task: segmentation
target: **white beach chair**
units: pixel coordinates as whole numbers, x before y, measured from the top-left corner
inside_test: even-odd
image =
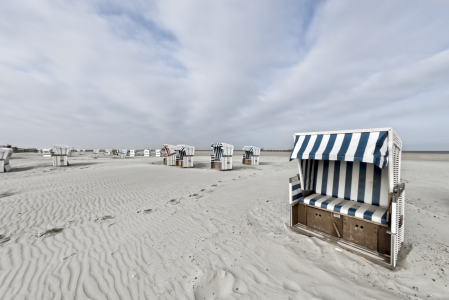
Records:
[[[309,236],[313,236],[329,242],[384,266],[395,269],[399,251],[404,240],[404,194],[405,184],[400,182],[401,156],[402,142],[398,135],[390,128],[327,132],[300,133],[294,134],[294,147],[290,159],[298,159],[298,175],[289,179],[289,201],[291,205],[291,223],[292,229]]]
[[[68,153],[70,149],[69,146],[55,145],[54,145],[52,157],[53,166],[68,166],[69,164],[67,158]]]
[[[43,157],[50,157],[52,156],[51,149],[49,148],[45,148],[47,149],[42,149]]]
[[[144,155],[145,157],[149,157],[151,154],[151,149],[145,149],[144,151]]]
[[[161,150],[160,149],[156,149],[155,151],[155,155],[156,157],[160,157],[161,155]]]
[[[192,168],[193,166],[193,158],[195,150],[195,146],[183,145],[178,145],[174,148],[177,154],[176,159],[176,165],[185,168]]]
[[[127,149],[120,149],[119,156],[120,154],[120,158],[126,158],[128,151]]]
[[[92,156],[95,160],[96,159],[99,157],[100,150],[98,149],[93,149],[93,153]]]
[[[259,157],[261,149],[259,147],[251,146],[244,146],[243,149],[244,152],[245,150],[245,154],[243,156],[242,163],[246,165],[259,165]]]
[[[168,166],[176,166],[176,156],[175,147],[174,145],[164,144],[163,146],[162,144],[162,148],[165,152],[164,157],[164,164]]]
[[[228,170],[232,169],[232,158],[234,147],[233,145],[224,143],[215,143],[210,146],[213,150],[214,155],[211,156],[211,168],[215,169],[224,170]]]
[[[134,150],[130,150],[129,156],[132,157],[134,157],[136,153],[136,151]]]
[[[104,155],[106,156],[110,156],[112,152],[112,149],[105,149]]]
[[[0,172],[9,172],[11,169],[11,165],[10,167],[9,161],[12,155],[13,151],[13,149],[11,148],[0,148]]]

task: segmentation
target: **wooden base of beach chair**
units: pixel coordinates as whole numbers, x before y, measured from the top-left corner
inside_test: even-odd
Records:
[[[390,267],[390,256],[369,249],[352,242],[334,236],[318,230],[314,229],[299,223],[291,227],[294,231],[305,235],[311,237],[315,237],[332,244],[338,247],[346,250],[360,256],[365,258],[373,262],[378,263],[386,267]]]
[[[176,166],[183,167],[183,161],[176,161]]]
[[[391,235],[387,233],[388,228],[382,225],[369,221],[363,220],[350,216],[336,213],[332,211],[327,211],[300,203],[291,207],[291,223],[292,227],[301,225],[303,229],[311,230],[316,234],[330,236],[342,243],[345,242],[353,244],[375,252],[381,256],[386,255],[389,257],[391,250]]]
[[[251,160],[245,159],[243,159],[242,162],[244,165],[252,165],[252,164]]]
[[[220,170],[222,169],[222,165],[221,162],[211,162],[211,167],[212,169],[216,169]]]

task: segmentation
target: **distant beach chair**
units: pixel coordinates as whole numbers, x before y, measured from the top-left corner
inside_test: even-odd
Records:
[[[215,143],[210,146],[213,150],[214,155],[211,156],[211,168],[215,169],[224,170],[228,170],[232,169],[232,158],[234,147],[233,145],[224,143]]]
[[[52,156],[51,149],[49,148],[45,149],[42,149],[43,157],[50,157]]]
[[[52,157],[53,166],[68,166],[69,164],[67,158],[70,149],[69,146],[55,145],[54,145]]]
[[[160,157],[161,155],[161,150],[160,149],[156,149],[155,151],[155,155],[156,157]]]
[[[105,149],[104,155],[106,156],[110,156],[112,152],[112,149]]]
[[[120,149],[119,156],[120,154],[120,158],[126,158],[128,151],[127,149]]]
[[[13,149],[11,148],[0,148],[0,172],[9,172],[11,169],[11,165],[10,167],[9,161],[12,155],[13,151]]]
[[[93,149],[93,152],[92,157],[96,159],[99,157],[100,150],[98,149]]]
[[[134,157],[136,153],[136,151],[134,150],[130,150],[129,153],[130,151],[129,155],[130,157]]]
[[[298,159],[298,175],[289,179],[289,201],[291,205],[291,227],[295,231],[327,241],[376,263],[391,268],[395,268],[399,252],[404,239],[404,194],[405,184],[400,182],[402,142],[398,135],[390,128],[379,129],[302,133],[294,134],[294,147],[289,160]]]
[[[192,168],[193,166],[193,158],[195,150],[195,146],[183,145],[177,145],[174,150],[177,152],[176,161],[176,166],[179,166],[185,168]]]
[[[145,149],[144,152],[144,156],[149,157],[151,154],[151,149]]]
[[[253,146],[244,146],[243,149],[244,152],[245,150],[245,155],[244,153],[243,158],[242,163],[246,165],[259,165],[259,159],[261,148]]]
[[[175,147],[174,145],[164,144],[162,149],[165,151],[164,158],[164,165],[171,166],[176,166],[176,156]]]

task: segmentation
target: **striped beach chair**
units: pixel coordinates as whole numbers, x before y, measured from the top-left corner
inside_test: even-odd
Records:
[[[145,149],[144,152],[144,157],[149,157],[151,154],[151,149]]]
[[[177,154],[176,159],[176,165],[185,168],[192,168],[193,166],[193,159],[195,148],[194,146],[184,145],[178,145],[174,148]]]
[[[69,166],[68,160],[67,159],[70,148],[69,146],[55,145],[54,146],[52,156],[53,167],[54,166]]]
[[[164,157],[164,165],[171,166],[176,166],[176,156],[175,147],[177,146],[167,144],[163,144],[165,145],[162,145],[162,150],[165,152]]]
[[[293,230],[331,242],[345,249],[389,268],[395,268],[399,251],[404,240],[404,210],[405,184],[400,182],[402,141],[391,128],[327,132],[300,133],[294,134],[294,146],[289,160],[298,159],[298,174],[289,179],[289,201],[291,205],[291,226]]]
[[[11,169],[11,165],[10,167],[9,161],[12,155],[13,151],[13,149],[11,148],[0,148],[0,172],[9,172]]]
[[[215,143],[210,146],[213,150],[214,155],[211,156],[211,168],[215,169],[224,170],[231,170],[232,168],[232,158],[234,147],[233,145],[224,143]]]
[[[261,149],[259,147],[251,146],[245,146],[244,145],[243,150],[245,153],[243,156],[242,163],[246,165],[259,165],[259,158]]]

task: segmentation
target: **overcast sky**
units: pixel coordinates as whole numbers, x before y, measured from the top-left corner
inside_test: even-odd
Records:
[[[294,132],[390,127],[395,129],[403,140],[405,150],[449,150],[449,1],[416,1],[212,1],[208,0],[114,1],[74,1],[2,0],[0,7],[0,144],[8,143],[20,147],[49,147],[56,143],[82,148],[155,148],[164,143],[193,145],[200,149],[209,149],[211,142],[232,143],[237,149],[247,144],[269,149],[292,149]]]

